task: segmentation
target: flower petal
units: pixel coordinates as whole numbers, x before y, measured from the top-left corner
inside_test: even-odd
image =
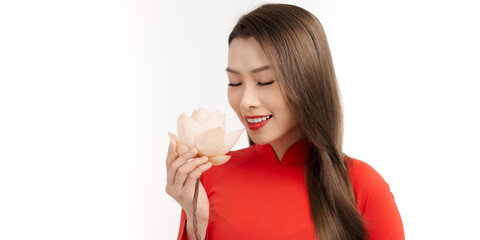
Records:
[[[188,146],[187,146],[184,144],[180,142],[178,142],[177,146],[176,151],[179,156],[183,154],[189,150]]]
[[[203,128],[202,127],[198,122],[193,119],[182,113],[179,117],[177,121],[177,128],[179,140],[190,148],[194,146],[195,135],[196,136],[202,132],[203,132]]]
[[[244,130],[245,129],[239,129],[241,130],[236,130],[229,132],[226,136],[225,141],[225,145],[223,149],[221,150],[219,154],[223,155],[229,152],[237,142],[239,138],[242,134]]]
[[[177,155],[181,155],[190,149],[186,146],[186,145],[182,143],[176,135],[170,132],[168,132],[168,134],[170,137],[170,138],[175,140],[176,142],[176,151]]]
[[[216,156],[210,157],[209,156],[208,161],[212,163],[212,165],[221,165],[227,162],[231,157],[232,156],[224,155],[218,155]]]
[[[226,127],[225,119],[225,115],[220,112],[221,111],[217,111],[211,114],[206,118],[201,121],[200,122],[200,123],[205,131],[206,130],[212,129],[218,127],[222,127],[224,131]]]
[[[180,141],[178,137],[174,134],[170,132],[168,132],[168,134],[170,138],[170,139],[174,139],[177,143]]]
[[[224,148],[225,140],[225,132],[221,127],[217,127],[206,131],[196,136],[195,141],[195,146],[197,147],[199,155],[202,156],[213,156],[218,155],[219,151]]]
[[[210,114],[207,110],[202,107],[200,107],[200,109],[193,111],[191,117],[198,122],[200,122],[207,118]]]

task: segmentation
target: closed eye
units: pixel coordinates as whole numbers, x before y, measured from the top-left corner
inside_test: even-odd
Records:
[[[261,82],[256,83],[261,86],[269,85],[273,83],[274,81],[273,79],[272,81],[263,83]],[[241,83],[236,84],[230,83],[227,85],[233,87],[241,85]]]
[[[258,85],[264,86],[265,85],[269,85],[273,83],[275,81],[271,80],[273,81],[262,83],[263,82],[258,82]]]

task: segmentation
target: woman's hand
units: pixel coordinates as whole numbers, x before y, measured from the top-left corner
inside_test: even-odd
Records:
[[[196,156],[199,151],[195,148],[191,148],[191,149],[178,157],[175,151],[176,147],[176,142],[172,139],[169,146],[166,160],[167,178],[167,182],[165,190],[168,194],[176,200],[186,213],[188,221],[193,221],[193,199],[196,181],[204,171],[208,170],[212,165],[206,156],[195,158],[189,162],[188,160]],[[205,190],[201,182],[199,182],[198,197],[196,213],[197,218],[199,221],[208,219],[209,215],[209,201]]]

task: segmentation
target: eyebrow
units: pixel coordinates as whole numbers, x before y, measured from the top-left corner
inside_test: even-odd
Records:
[[[256,73],[266,70],[270,69],[270,66],[269,65],[265,65],[265,66],[260,67],[252,70],[251,73]],[[236,73],[234,74],[239,74],[241,73],[228,67],[226,69],[227,72]]]

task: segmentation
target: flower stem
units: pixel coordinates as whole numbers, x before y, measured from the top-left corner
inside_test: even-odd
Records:
[[[197,240],[201,240],[201,237],[199,233],[198,232],[198,228],[196,212],[197,206],[198,194],[199,188],[200,176],[196,181],[194,193],[193,200],[193,224],[194,232],[196,239]]]

